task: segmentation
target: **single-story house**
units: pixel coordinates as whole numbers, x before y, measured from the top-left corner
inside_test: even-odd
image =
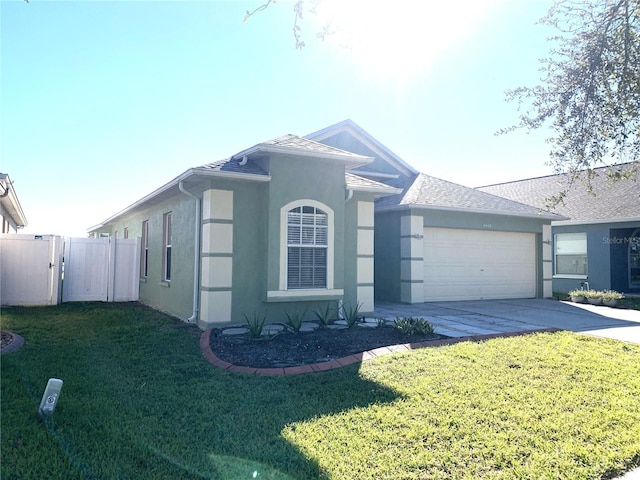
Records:
[[[560,192],[567,191],[562,201],[552,210],[567,219],[552,221],[553,245],[553,291],[564,293],[585,286],[599,290],[614,290],[625,293],[640,293],[640,184],[637,171],[638,164],[632,162],[615,166],[596,168],[589,180],[587,174],[569,186],[570,175],[566,174],[554,175],[480,187],[481,191],[544,208],[548,199],[558,196]],[[631,178],[615,180],[616,174],[625,174]]]
[[[27,225],[27,221],[16,192],[12,182],[8,174],[0,173],[0,214],[1,228],[0,233],[17,233],[18,229],[23,228]]]
[[[268,321],[282,321],[287,313],[306,311],[309,318],[315,306],[358,306],[364,315],[373,313],[375,299],[413,303],[438,300],[539,297],[551,295],[550,221],[562,218],[533,207],[421,174],[350,120],[345,121],[303,137],[288,135],[250,147],[226,159],[190,169],[90,230],[93,235],[141,237],[140,300],[151,306],[207,327],[245,322],[247,317],[266,315]]]

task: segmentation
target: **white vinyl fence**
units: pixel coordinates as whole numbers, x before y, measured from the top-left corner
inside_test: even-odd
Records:
[[[60,284],[59,279],[62,266],[63,238],[57,236],[45,235],[40,236],[16,234],[1,234],[0,239],[0,305],[54,305],[60,302]]]
[[[22,235],[0,235],[0,305],[52,305],[60,302],[85,301],[138,301],[139,287],[139,269],[140,241],[135,239],[91,238],[76,238],[53,236],[38,236]]]

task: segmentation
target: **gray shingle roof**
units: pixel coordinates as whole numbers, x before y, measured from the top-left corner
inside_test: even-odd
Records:
[[[243,166],[239,165],[242,158],[231,158],[206,164],[197,168],[209,171],[222,172],[258,175],[268,176],[268,173],[258,166],[253,162],[249,161]]]
[[[287,134],[278,138],[257,144],[249,148],[235,154],[231,158],[240,158],[258,153],[270,153],[274,152],[305,156],[314,156],[328,158],[338,159],[354,165],[360,165],[368,163],[372,161],[372,157],[369,157],[337,148],[291,134]]]
[[[289,134],[258,144],[248,149],[242,151],[229,158],[203,165],[197,168],[213,172],[249,174],[267,176],[269,174],[249,159],[244,165],[240,165],[244,155],[249,155],[270,147],[282,148],[293,151],[292,153],[298,152],[315,153],[321,155],[333,155],[366,161],[367,157],[300,137],[290,134]]]
[[[550,218],[560,220],[558,216],[541,211],[539,208],[480,191],[424,174],[419,174],[410,181],[402,194],[386,197],[378,201],[377,205],[378,209],[391,209],[401,207],[419,207],[450,210],[464,210],[494,214],[530,217]]]
[[[591,221],[598,220],[634,218],[640,217],[640,180],[637,173],[632,179],[616,181],[612,181],[607,175],[607,171],[627,171],[633,168],[633,162],[613,167],[603,167],[594,169],[596,176],[590,180],[593,193],[589,193],[585,180],[575,182],[570,187],[568,183],[570,178],[568,174],[561,174],[480,187],[477,190],[544,208],[547,199],[558,194],[569,187],[564,202],[557,205],[552,211],[569,218],[573,221]]]
[[[291,134],[288,134],[266,142],[259,145],[270,145],[312,152],[348,156],[356,158],[366,158],[361,155],[327,145]]]
[[[385,184],[361,177],[352,173],[346,172],[345,175],[345,180],[347,187],[356,190],[361,190],[373,192],[386,193],[396,193],[398,189]]]

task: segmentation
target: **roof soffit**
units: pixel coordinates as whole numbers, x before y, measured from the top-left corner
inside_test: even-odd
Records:
[[[2,187],[2,191],[0,194],[4,194],[6,191],[6,195],[0,198],[0,203],[2,206],[2,210],[6,212],[17,227],[21,228],[27,226],[27,220],[12,182],[7,174],[0,174],[0,184]]]

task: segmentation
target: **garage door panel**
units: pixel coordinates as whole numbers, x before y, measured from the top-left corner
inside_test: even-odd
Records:
[[[536,297],[536,270],[535,235],[528,233],[436,228],[424,228],[424,273],[425,301],[525,298]]]

